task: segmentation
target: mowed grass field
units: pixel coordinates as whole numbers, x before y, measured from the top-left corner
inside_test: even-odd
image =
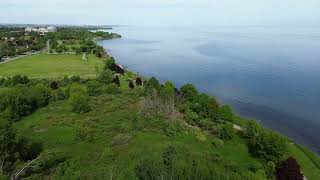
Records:
[[[62,77],[66,75],[72,75],[87,76],[85,77],[92,76],[96,76],[96,67],[103,67],[104,63],[102,59],[90,54],[88,57],[88,60],[83,60],[81,55],[56,55],[40,54],[28,56],[2,64],[0,64],[0,77],[7,77],[17,75],[17,74],[26,75],[30,77],[39,78],[45,77],[48,78]]]

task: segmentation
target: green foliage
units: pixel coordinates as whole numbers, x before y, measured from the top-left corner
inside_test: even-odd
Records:
[[[145,93],[147,94],[151,94],[155,92],[153,91],[158,92],[160,89],[160,84],[158,80],[154,77],[153,77],[149,79],[145,85]]]
[[[104,69],[98,76],[97,80],[101,83],[106,84],[107,84],[111,83],[113,78],[113,74],[111,70],[107,69]]]
[[[15,85],[20,84],[26,84],[30,81],[29,80],[27,76],[26,76],[17,75],[13,76],[11,80],[13,86],[14,85],[15,87]]]
[[[165,167],[168,171],[173,171],[173,163],[175,156],[176,158],[177,152],[174,146],[171,145],[165,148],[163,153],[162,155],[163,163]]]
[[[173,101],[175,96],[175,87],[173,83],[169,81],[167,81],[160,89],[159,96],[163,99],[167,101]],[[156,88],[158,87],[153,87]]]
[[[101,90],[102,86],[98,81],[92,80],[94,81],[90,81],[86,84],[87,88],[87,91],[89,96],[97,96],[101,94]]]
[[[174,137],[182,133],[183,129],[179,123],[177,122],[168,122],[165,127],[164,129],[164,133],[169,137]]]
[[[218,149],[223,147],[224,143],[224,141],[220,139],[216,138],[214,138],[213,137],[212,142],[213,147]]]
[[[182,93],[185,100],[190,101],[194,100],[198,94],[198,92],[196,88],[191,84],[185,84],[187,85],[183,85],[180,89],[181,93]]]
[[[286,151],[286,139],[276,133],[269,130],[263,130],[261,131],[260,131],[259,135],[252,138],[249,142],[249,147],[250,151],[254,156],[262,159],[266,161],[270,161],[277,162],[282,159]]]
[[[112,146],[116,146],[125,145],[129,143],[130,143],[131,139],[132,141],[132,136],[128,134],[119,134],[115,136],[112,140]]]
[[[266,164],[265,170],[266,174],[269,179],[274,179],[276,170],[276,164],[275,166],[274,162],[270,161]]]
[[[78,113],[85,113],[89,111],[90,111],[89,100],[89,98],[87,94],[86,89],[79,84],[77,83],[75,83],[71,85],[70,90],[70,98],[69,100],[72,107],[72,111]]]
[[[217,113],[218,108],[218,104],[216,100],[213,98],[205,94],[200,94],[193,97],[193,101],[190,104],[190,109],[198,114],[200,117],[205,118],[214,118]]]
[[[120,94],[121,92],[120,88],[115,84],[110,84],[103,86],[101,90],[103,92],[101,93],[108,94]]]
[[[246,130],[244,132],[244,136],[250,139],[259,135],[259,133],[261,130],[262,129],[260,125],[257,121],[253,120],[249,120],[251,121],[248,121],[246,128]]]
[[[233,119],[233,115],[231,107],[228,105],[223,105],[225,106],[221,106],[218,111],[218,112],[220,119],[221,119],[225,121],[231,121],[232,123]]]
[[[0,115],[0,165],[1,163],[0,170],[0,175],[4,173],[5,174],[9,173],[13,170],[14,166],[14,164],[17,158],[17,154],[14,150],[15,144],[15,132],[12,126],[12,122],[8,120],[8,119],[4,114]]]
[[[219,138],[223,140],[228,140],[232,139],[235,135],[235,130],[232,124],[226,124],[222,126],[223,127],[219,129],[218,134]]]

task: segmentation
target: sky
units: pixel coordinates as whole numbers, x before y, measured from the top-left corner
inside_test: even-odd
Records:
[[[65,24],[118,25],[139,25],[162,26],[183,26],[202,25],[225,26],[279,26],[283,25],[300,26],[316,26],[320,25],[320,0],[0,0],[0,23],[23,23],[27,24],[31,23],[42,24]]]

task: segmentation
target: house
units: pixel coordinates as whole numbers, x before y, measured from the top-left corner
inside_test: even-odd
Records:
[[[33,28],[29,27],[25,28],[25,31],[28,32],[36,32],[40,34],[41,35],[43,35],[49,32],[56,32],[57,30],[57,28],[52,26],[48,26],[50,27],[42,28],[44,27],[40,28]]]

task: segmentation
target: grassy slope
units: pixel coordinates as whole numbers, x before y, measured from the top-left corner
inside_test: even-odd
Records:
[[[174,137],[168,137],[161,131],[167,124],[163,120],[147,121],[140,119],[138,115],[141,108],[141,98],[138,96],[139,90],[132,91],[122,86],[123,93],[118,95],[104,95],[99,97],[91,98],[91,103],[92,111],[83,115],[74,114],[70,112],[70,107],[67,101],[62,101],[53,103],[46,107],[39,110],[30,116],[17,123],[17,128],[19,135],[28,137],[36,141],[43,143],[46,150],[55,150],[63,152],[69,157],[68,161],[72,162],[73,166],[67,168],[74,176],[85,174],[91,176],[91,173],[99,174],[104,173],[105,176],[111,176],[116,173],[120,179],[126,179],[132,175],[134,167],[140,159],[148,156],[160,160],[164,148],[171,144],[175,145],[180,156],[191,156],[204,161],[218,154],[228,160],[235,167],[246,170],[254,165],[261,166],[260,162],[250,156],[247,148],[243,139],[237,138],[224,144],[223,148],[219,149],[215,149],[211,144],[212,135],[201,132],[206,136],[205,141],[199,141],[192,129],[185,129],[182,134]],[[80,123],[91,121],[90,125],[94,126],[94,141],[90,142],[80,142],[75,140],[75,133]],[[121,145],[112,145],[113,139],[120,134],[124,134],[132,138],[131,142]],[[238,148],[235,154],[234,148]]]
[[[159,130],[157,122],[146,122],[137,120],[136,116],[140,109],[140,101],[136,89],[134,92],[128,91],[128,84],[122,75],[121,80],[122,84],[121,88],[125,93],[118,95],[108,95],[91,99],[92,111],[84,115],[75,114],[70,112],[70,108],[67,101],[56,102],[38,111],[17,124],[17,129],[19,134],[43,143],[46,150],[57,150],[66,154],[74,166],[66,168],[75,175],[85,174],[90,175],[91,172],[102,173],[109,177],[118,174],[124,179],[129,175],[133,173],[133,167],[141,157],[150,156],[160,159],[162,151],[168,144],[174,144],[179,152],[193,156],[204,160],[217,154],[222,156],[236,166],[246,169],[256,166],[260,166],[261,163],[249,155],[245,140],[238,137],[228,142],[220,149],[214,149],[211,145],[211,135],[204,133],[206,137],[204,142],[200,141],[196,137],[195,133],[188,130],[176,137],[169,137],[165,135]],[[49,55],[41,54],[23,58],[6,64],[0,65],[0,76],[5,76],[17,74],[25,74],[31,76],[56,76],[60,77],[65,74],[82,75],[90,75],[95,73],[94,65],[102,65],[97,58],[91,57],[88,62],[82,61],[80,56],[68,55]],[[290,144],[289,154],[297,159],[301,165],[304,173],[311,180],[315,180],[320,179],[320,169],[311,161],[310,156],[314,161],[319,162],[319,157],[314,157],[314,154]],[[90,142],[83,142],[75,141],[75,137],[76,131],[80,124],[88,121],[93,122],[94,130],[94,141]],[[113,138],[120,134],[125,134],[133,138],[129,143],[119,146],[112,146]]]
[[[95,76],[95,66],[101,67],[103,64],[102,60],[92,55],[89,56],[89,60],[87,61],[82,60],[82,56],[70,55],[55,55],[39,54],[37,55],[29,56],[18,59],[4,64],[0,64],[0,76],[11,76],[19,74],[27,75],[31,77],[59,77],[67,75]]]

